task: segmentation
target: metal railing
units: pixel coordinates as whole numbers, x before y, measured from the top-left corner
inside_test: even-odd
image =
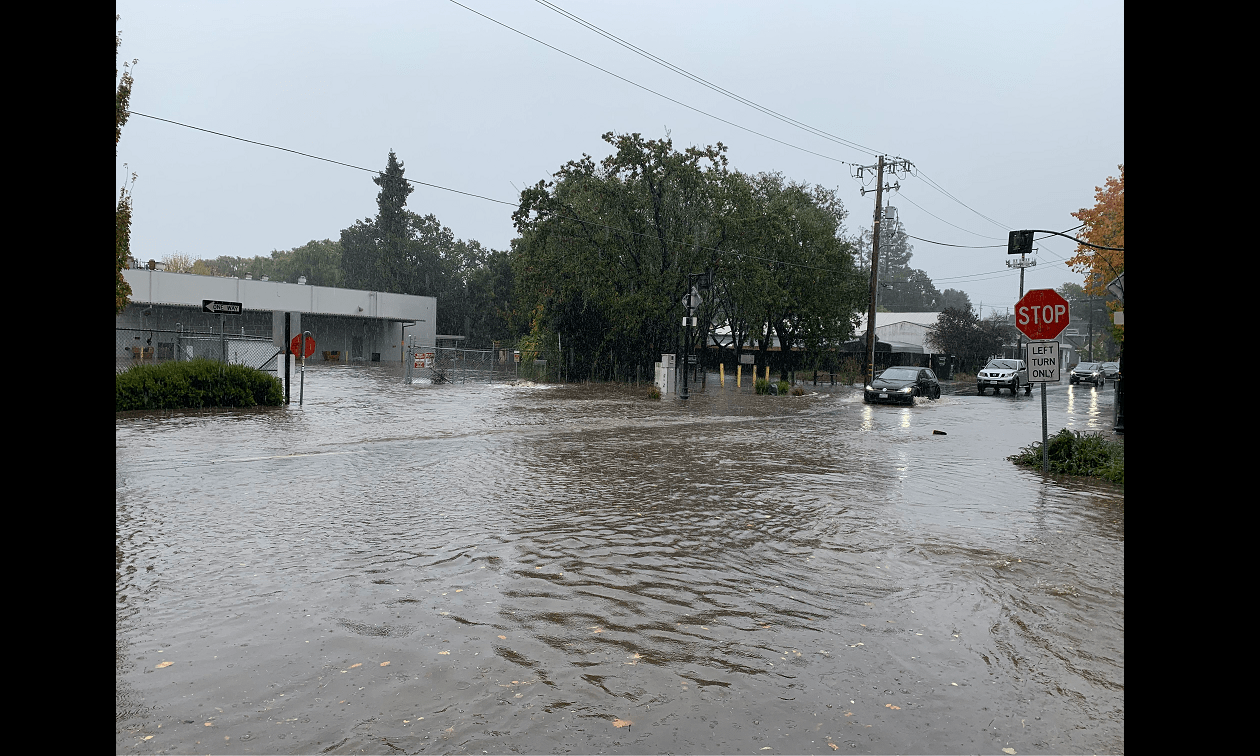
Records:
[[[240,364],[267,371],[276,371],[283,350],[275,346],[270,337],[235,334],[146,329],[116,328],[116,372],[122,372],[138,365],[185,361],[202,358],[233,364]]]

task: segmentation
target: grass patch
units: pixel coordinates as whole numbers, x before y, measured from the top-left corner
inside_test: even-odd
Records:
[[[1049,438],[1047,447],[1049,470],[1055,473],[1100,478],[1124,485],[1124,445],[1120,442],[1106,438],[1102,434],[1077,432],[1064,428]],[[1007,459],[1021,466],[1040,467],[1042,463],[1042,444],[1035,441]]]
[[[116,376],[116,411],[225,407],[277,406],[283,404],[284,396],[282,382],[268,373],[247,366],[226,364],[205,359],[183,362],[170,362],[154,365],[137,365]]]
[[[662,397],[661,389],[654,384],[647,389],[647,398],[650,400],[660,401]]]

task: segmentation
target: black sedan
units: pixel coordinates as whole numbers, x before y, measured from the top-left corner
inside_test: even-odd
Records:
[[[864,400],[869,403],[877,403],[882,402],[912,404],[916,396],[937,399],[942,395],[938,379],[930,369],[911,367],[889,367],[881,373],[865,387]]]
[[[1102,369],[1106,379],[1111,380],[1117,379],[1119,375],[1119,366],[1118,362],[1104,362],[1102,365]]]

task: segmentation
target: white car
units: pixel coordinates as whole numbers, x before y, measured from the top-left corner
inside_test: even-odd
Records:
[[[1028,381],[1028,372],[1024,361],[1015,359],[993,359],[977,375],[977,384],[978,394],[984,395],[988,388],[993,388],[995,396],[1000,394],[1001,389],[1008,388],[1014,396],[1023,385],[1026,395],[1031,395],[1031,385]]]

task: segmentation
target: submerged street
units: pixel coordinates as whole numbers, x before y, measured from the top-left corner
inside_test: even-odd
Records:
[[[653,753],[952,752],[1124,752],[1124,491],[1111,483],[1043,476],[1005,459],[1041,436],[1041,395],[977,395],[973,384],[908,407],[864,405],[859,388],[805,384],[805,397],[775,397],[718,388],[716,373],[688,400],[647,401],[645,385],[403,385],[399,367],[308,367],[301,408],[295,375],[291,407],[253,410],[119,415],[116,421],[117,650],[116,749],[118,753]],[[1049,387],[1049,430],[1112,431],[1114,389],[1068,384]]]

